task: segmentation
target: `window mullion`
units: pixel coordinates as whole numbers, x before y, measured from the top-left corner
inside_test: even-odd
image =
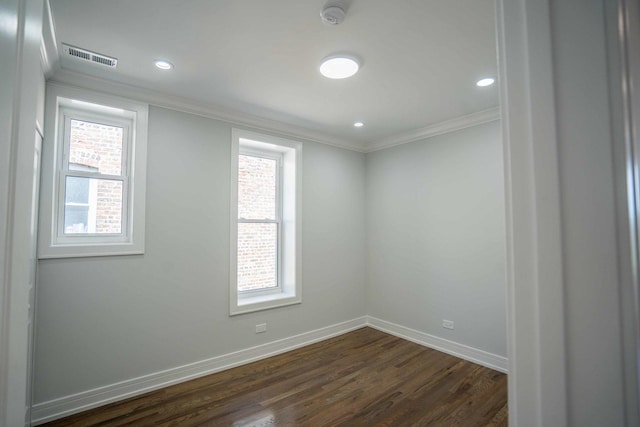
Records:
[[[275,219],[255,219],[239,218],[237,223],[263,223],[267,224],[272,223],[279,224],[280,222],[279,220]]]
[[[93,172],[80,171],[72,170],[65,170],[61,172],[63,172],[66,176],[86,178],[94,179],[113,180],[123,181],[128,177],[125,175],[114,175],[104,174]]]

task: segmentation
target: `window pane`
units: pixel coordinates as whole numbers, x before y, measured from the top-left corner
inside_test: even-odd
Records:
[[[65,182],[64,234],[79,234],[86,233],[109,234],[119,234],[122,230],[123,182],[118,180],[112,180],[67,176]]]
[[[94,171],[101,174],[120,175],[122,171],[123,151],[123,128],[119,127],[77,120],[71,120],[69,159],[69,170],[73,170]]]
[[[238,286],[238,291],[266,289],[277,287],[277,223],[238,223],[238,260],[237,264]]]
[[[238,214],[239,218],[252,219],[276,219],[276,194],[277,172],[277,163],[275,160],[245,155],[239,155],[238,184]]]
[[[66,189],[65,196],[66,194],[65,205],[83,204],[88,206],[89,202],[90,180],[85,178],[76,177],[72,177],[68,176],[70,177],[66,177]]]

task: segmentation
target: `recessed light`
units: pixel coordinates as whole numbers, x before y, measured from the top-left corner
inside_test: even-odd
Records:
[[[364,126],[364,123],[359,121],[353,124],[354,127],[359,128]]]
[[[155,66],[160,69],[165,70],[169,70],[173,68],[173,65],[169,62],[165,60],[159,60],[159,59],[154,61]]]
[[[491,78],[484,78],[478,81],[477,81],[476,85],[480,87],[484,87],[492,85],[495,81],[495,79]]]
[[[324,58],[320,66],[320,71],[323,76],[333,79],[344,79],[352,76],[358,72],[360,66],[359,61],[352,57],[343,55],[333,55],[328,57]]]

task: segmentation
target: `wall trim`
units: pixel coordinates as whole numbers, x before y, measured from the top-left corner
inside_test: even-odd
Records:
[[[500,109],[496,107],[429,125],[425,127],[380,139],[366,145],[354,141],[341,139],[302,127],[233,110],[200,102],[187,98],[161,93],[135,86],[94,77],[82,73],[60,68],[56,50],[55,55],[48,55],[55,58],[50,67],[55,73],[49,82],[57,83],[84,89],[88,89],[139,101],[160,107],[226,122],[237,126],[241,126],[257,131],[274,133],[278,136],[319,143],[362,153],[368,153],[460,130],[500,119]]]
[[[359,143],[334,137],[299,126],[257,116],[224,107],[201,102],[188,98],[166,94],[128,84],[108,80],[61,68],[55,74],[50,81],[118,96],[136,100],[160,107],[226,122],[238,126],[243,126],[253,130],[273,133],[291,139],[305,140],[363,153],[365,148]]]
[[[416,343],[466,360],[504,373],[508,371],[508,361],[506,357],[501,356],[458,343],[387,321],[371,316],[367,316],[367,325],[381,331]]]
[[[49,0],[45,0],[43,6],[43,25],[40,49],[41,60],[43,71],[45,78],[50,78],[59,67],[59,56],[53,19]]]
[[[555,16],[551,1],[521,0],[496,0],[498,63],[499,64],[500,104],[504,113],[502,123],[505,186],[507,278],[507,355],[509,359],[508,395],[509,407],[509,425],[546,426],[568,425],[570,421],[569,411],[568,362],[566,331],[567,310],[564,299],[565,285],[560,172],[555,85],[559,82],[556,78],[554,61],[557,48],[554,44],[552,21],[575,23],[581,21],[579,16],[564,20]]]
[[[32,425],[38,425],[97,407],[169,386],[260,360],[353,331],[367,326],[413,342],[469,361],[505,373],[507,372],[507,359],[503,357],[393,323],[370,316],[364,316],[257,346],[131,379],[37,404],[32,407]]]
[[[32,425],[37,425],[97,407],[172,385],[256,361],[337,336],[367,326],[367,318],[364,316],[350,320],[246,349],[211,358],[124,381],[33,405],[32,410]]]
[[[441,122],[411,131],[380,139],[373,142],[365,148],[364,152],[372,152],[429,138],[486,123],[498,120],[500,119],[500,109],[495,107]]]

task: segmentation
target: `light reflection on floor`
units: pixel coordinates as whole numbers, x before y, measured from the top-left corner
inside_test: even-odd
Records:
[[[234,422],[233,426],[236,427],[256,427],[275,426],[276,424],[275,414],[270,410],[264,410],[257,413],[247,417],[241,420]],[[281,422],[277,425],[283,425]]]

